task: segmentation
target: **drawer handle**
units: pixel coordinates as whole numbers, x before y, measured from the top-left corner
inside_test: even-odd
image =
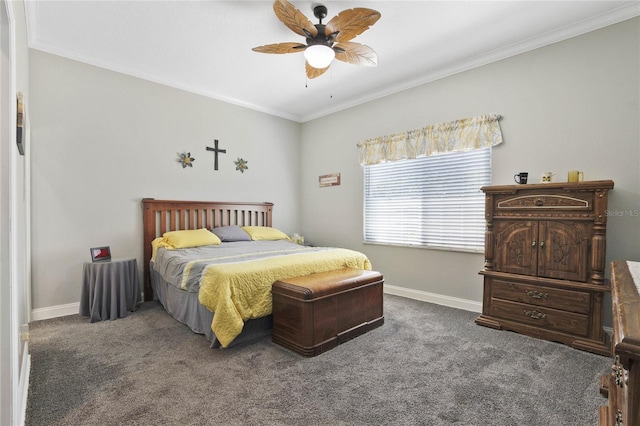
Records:
[[[623,367],[618,365],[615,370],[615,382],[618,387],[622,388],[626,385],[628,384],[628,379],[625,371]]]
[[[525,309],[524,314],[524,315],[529,317],[533,319],[545,319],[547,315],[544,313],[540,312],[536,310],[530,311],[526,311]]]
[[[528,290],[530,291],[526,291],[526,295],[535,299],[547,299],[548,295],[547,293],[537,291],[533,290]]]
[[[615,355],[614,364],[610,365],[612,370],[615,378],[615,384],[619,387],[623,387],[628,384],[628,377],[624,368],[620,363],[619,355]]]
[[[537,198],[534,200],[534,204],[537,206],[541,206],[545,203],[544,202],[542,198]]]

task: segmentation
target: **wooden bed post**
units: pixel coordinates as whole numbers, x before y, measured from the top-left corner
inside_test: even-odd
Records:
[[[143,275],[143,283],[144,301],[149,301],[153,300],[153,292],[151,286],[149,263],[151,258],[152,250],[150,236],[155,233],[155,217],[148,202],[155,200],[152,198],[144,198],[143,201]]]

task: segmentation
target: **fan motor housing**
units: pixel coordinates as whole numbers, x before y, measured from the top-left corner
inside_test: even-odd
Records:
[[[333,40],[325,35],[325,24],[315,24],[317,31],[317,35],[314,37],[307,37],[306,42],[308,46],[315,45],[325,45],[331,48],[333,44]]]
[[[320,20],[320,21],[326,17],[328,12],[327,7],[321,4],[313,4],[312,7],[314,14],[314,16]]]

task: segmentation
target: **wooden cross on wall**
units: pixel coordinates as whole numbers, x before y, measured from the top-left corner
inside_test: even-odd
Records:
[[[207,151],[213,151],[215,155],[214,164],[214,170],[218,170],[218,153],[226,153],[226,149],[219,149],[218,146],[219,141],[218,140],[214,140],[214,148],[209,147],[205,147]]]

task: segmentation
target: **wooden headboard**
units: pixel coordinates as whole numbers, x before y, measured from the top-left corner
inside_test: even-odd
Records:
[[[232,225],[245,226],[272,226],[272,213],[273,203],[224,202],[158,200],[146,198],[142,199],[143,208],[143,224],[144,301],[154,300],[150,277],[149,263],[152,253],[151,241],[169,231],[219,227]]]

